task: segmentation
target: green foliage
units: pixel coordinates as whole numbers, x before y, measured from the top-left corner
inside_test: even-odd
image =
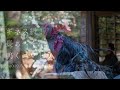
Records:
[[[18,26],[19,24],[20,23],[15,20],[8,19],[6,22],[6,26],[9,27]]]
[[[37,56],[36,60],[37,59],[41,57],[41,53],[42,53],[50,51],[48,46],[47,42],[43,40],[39,40],[31,37],[28,37],[27,39],[23,41],[22,48],[23,53],[25,51],[32,51],[35,56],[36,58]]]
[[[80,11],[34,11],[36,20],[39,24],[43,22],[58,23],[62,23],[67,22],[69,26],[70,26],[72,30],[72,34],[70,36],[74,38],[79,41],[80,41],[79,38],[80,40],[79,36],[80,38],[80,33],[78,33],[80,30]]]
[[[17,36],[17,35],[16,31],[11,30],[7,30],[7,38],[8,40],[12,39]]]
[[[10,19],[10,18],[7,19],[6,26],[10,27],[13,29],[8,28],[7,31],[7,39],[11,39],[15,37],[16,37],[17,34],[15,30],[13,30],[15,26],[19,26],[20,31],[21,33],[21,37],[23,41],[22,45],[22,49],[23,53],[25,51],[33,51],[36,56],[42,53],[43,52],[48,51],[49,49],[48,45],[47,47],[47,42],[43,33],[42,28],[43,27],[37,27],[36,28],[37,24],[45,23],[43,22],[58,23],[62,23],[67,22],[70,27],[71,27],[72,31],[72,33],[68,36],[70,36],[75,39],[79,41],[79,35],[78,30],[80,30],[80,11],[23,11],[21,15],[21,18],[19,23],[15,21]],[[10,44],[9,46],[11,46]]]
[[[18,27],[19,25],[19,21],[21,13],[20,11],[6,11],[4,12],[5,20],[5,26],[8,27]]]

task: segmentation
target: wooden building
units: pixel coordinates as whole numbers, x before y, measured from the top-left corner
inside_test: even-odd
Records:
[[[108,43],[113,43],[115,46],[115,53],[118,57],[120,61],[120,12],[118,11],[81,11],[81,25],[80,38],[81,42],[86,43],[90,45],[94,48],[96,49],[101,48],[107,48]],[[103,58],[105,54],[102,52],[98,52],[100,53]]]

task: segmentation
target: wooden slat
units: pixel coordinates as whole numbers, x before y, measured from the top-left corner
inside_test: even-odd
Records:
[[[107,11],[95,11],[95,15],[98,16],[111,16],[120,14],[120,10],[119,12]]]

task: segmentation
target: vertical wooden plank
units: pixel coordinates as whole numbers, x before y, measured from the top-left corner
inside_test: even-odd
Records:
[[[86,36],[87,44],[91,46],[92,47],[93,46],[92,42],[93,44],[92,40],[93,42],[93,36],[92,38],[93,34],[92,21],[92,11],[88,11],[87,14],[86,20],[87,18],[86,23],[86,33],[87,35]]]
[[[80,36],[81,40],[81,42],[85,43],[89,45],[94,48],[95,46],[95,31],[96,33],[95,28],[95,21],[94,17],[95,19],[94,11],[85,11],[87,12],[83,11],[81,13],[81,30],[80,34],[81,38]]]
[[[96,41],[95,34],[96,31],[95,26],[95,11],[92,11],[91,16],[92,20],[91,18],[91,23],[92,27],[91,25],[92,31],[91,29],[92,35],[91,33],[92,40],[91,42],[93,43],[91,43],[92,45],[91,44],[92,48],[95,48],[95,39]]]
[[[94,11],[81,11],[81,27],[80,38],[82,43],[85,43],[89,45],[94,48],[95,42],[94,44],[95,40],[95,30],[94,26],[95,28],[94,17]]]
[[[81,11],[81,24],[80,37],[80,42],[82,43],[86,43],[86,13],[87,15],[86,11]]]
[[[98,16],[95,15],[94,18],[94,28],[95,26],[94,31],[94,48],[98,49],[99,47],[99,29],[98,20]],[[96,12],[95,11],[95,13],[96,13]]]

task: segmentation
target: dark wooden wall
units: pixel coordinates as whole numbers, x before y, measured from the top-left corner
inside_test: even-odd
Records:
[[[94,25],[95,20],[93,19],[95,19],[94,14],[96,12],[92,11],[81,11],[81,28],[80,35],[80,39],[82,43],[85,43],[92,46],[93,48],[95,45],[94,40],[95,38],[94,34],[95,36],[95,23]]]
[[[97,17],[100,16],[108,16],[120,14],[120,11],[81,11],[80,15],[81,13],[81,23],[80,38],[80,42],[85,43],[93,47],[94,48],[98,48],[98,44],[96,42],[98,36],[97,31]]]

